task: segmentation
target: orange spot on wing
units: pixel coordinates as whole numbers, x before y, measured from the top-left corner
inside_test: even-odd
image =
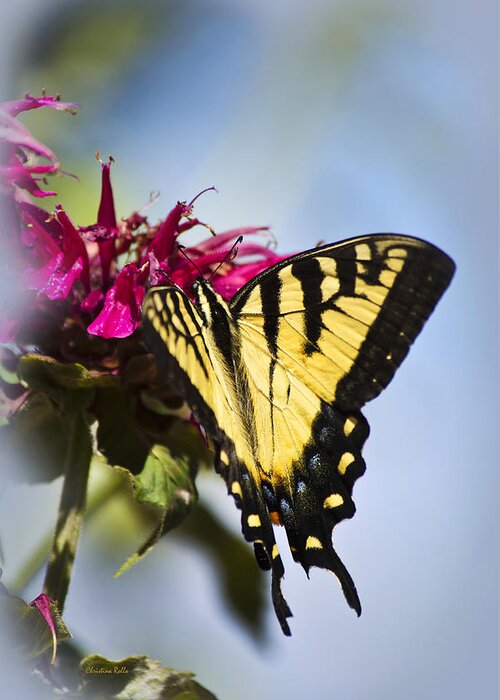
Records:
[[[276,525],[282,525],[282,522],[278,512],[274,511],[270,511],[270,518],[273,524]]]

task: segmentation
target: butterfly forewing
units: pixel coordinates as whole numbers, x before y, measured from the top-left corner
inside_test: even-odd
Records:
[[[269,365],[279,359],[293,375],[298,376],[320,397],[348,410],[359,408],[377,395],[389,382],[450,281],[454,271],[454,262],[437,248],[421,240],[402,236],[378,234],[321,247],[290,258],[269,269],[245,286],[233,299],[232,307],[240,325],[254,338],[260,335],[269,354]]]

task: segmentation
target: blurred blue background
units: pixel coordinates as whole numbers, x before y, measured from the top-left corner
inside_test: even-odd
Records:
[[[358,621],[330,575],[313,569],[310,582],[288,556],[284,592],[294,612],[291,640],[283,637],[269,604],[266,641],[256,642],[228,612],[209,558],[172,536],[143,561],[116,581],[111,576],[142,538],[131,532],[120,547],[102,528],[112,528],[113,506],[89,522],[80,547],[64,618],[80,644],[113,659],[144,652],[172,667],[189,669],[222,700],[304,696],[350,700],[498,698],[498,63],[498,8],[495,2],[353,0],[349,3],[313,0],[307,3],[276,1],[81,2],[25,0],[2,12],[3,99],[46,90],[82,104],[79,116],[30,114],[24,121],[61,156],[63,169],[78,174],[81,182],[61,179],[56,188],[70,215],[81,225],[94,222],[100,186],[94,151],[116,158],[113,174],[118,212],[124,216],[143,205],[153,189],[162,195],[148,212],[153,220],[165,214],[172,204],[214,183],[220,191],[198,201],[196,214],[219,230],[244,225],[271,224],[282,253],[369,232],[394,231],[420,236],[442,247],[458,263],[457,275],[390,388],[365,411],[372,430],[365,452],[368,470],[355,487],[356,517],[335,529],[334,544],[357,584],[364,611]],[[0,499],[0,525],[7,587],[43,533],[53,526],[60,482],[45,487],[6,486]],[[236,534],[240,518],[218,477],[206,474],[199,479],[199,490]],[[41,573],[22,594],[28,601],[40,591]]]

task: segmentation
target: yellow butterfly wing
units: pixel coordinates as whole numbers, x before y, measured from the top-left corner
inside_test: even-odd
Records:
[[[386,387],[451,279],[455,264],[434,246],[414,238],[381,234],[338,243],[299,254],[269,269],[247,285],[230,302],[241,336],[241,364],[246,369],[258,440],[256,446],[257,480],[263,485],[268,508],[285,526],[293,556],[307,570],[313,565],[331,570],[339,579],[349,604],[359,613],[361,608],[353,581],[333,549],[330,532],[337,522],[354,514],[355,508],[351,496],[354,482],[366,469],[361,450],[370,430],[359,409]]]
[[[241,396],[237,396],[235,384],[230,372],[231,358],[226,356],[216,338],[191,300],[177,287],[158,286],[150,289],[145,298],[142,311],[142,333],[147,345],[154,354],[160,372],[173,388],[184,398],[214,444],[215,450],[215,467],[226,481],[229,491],[242,511],[242,531],[247,540],[253,542],[258,563],[265,570],[272,569],[272,594],[274,607],[285,633],[291,634],[285,619],[292,615],[281,592],[280,583],[284,569],[276,544],[271,521],[258,479],[258,474],[252,454],[246,427],[241,418]]]

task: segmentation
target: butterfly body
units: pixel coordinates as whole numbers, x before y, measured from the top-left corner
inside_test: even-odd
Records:
[[[361,452],[370,429],[360,409],[386,386],[452,277],[454,266],[451,260],[434,246],[414,238],[381,233],[333,244],[298,254],[269,268],[248,283],[227,303],[206,280],[198,280],[193,289],[195,304],[177,287],[153,287],[147,295],[143,309],[143,334],[167,380],[181,393],[215,445],[215,466],[242,512],[242,531],[247,540],[253,542],[258,565],[272,571],[273,603],[284,633],[290,634],[287,619],[291,614],[279,588],[284,569],[274,536],[273,525],[284,525],[293,557],[307,572],[312,565],[327,569],[337,576],[349,605],[360,615],[361,607],[353,580],[332,546],[331,531],[338,522],[355,514],[352,488],[366,468]]]

